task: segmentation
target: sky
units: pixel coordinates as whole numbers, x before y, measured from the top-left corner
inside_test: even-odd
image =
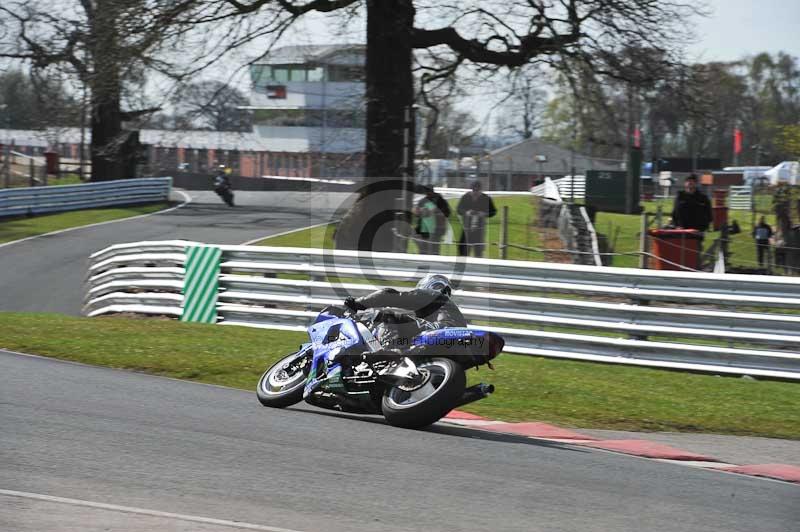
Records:
[[[774,53],[784,51],[800,58],[800,0],[707,0],[713,12],[710,17],[696,20],[696,42],[689,47],[690,53],[697,61],[727,61],[763,51]]]
[[[688,33],[687,39],[694,41],[689,47],[690,57],[697,61],[726,61],[738,59],[743,56],[764,51],[775,53],[782,50],[800,58],[800,0],[705,0],[710,10],[710,16],[696,19],[694,31]],[[307,22],[301,24],[286,41],[298,44],[355,41],[363,40],[357,23],[345,28],[327,23],[325,17],[310,17]]]

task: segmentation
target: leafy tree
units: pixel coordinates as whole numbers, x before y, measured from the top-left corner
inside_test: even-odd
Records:
[[[796,160],[800,159],[800,124],[795,124],[791,125],[786,125],[781,127],[776,144],[777,148],[781,150],[781,152],[787,154],[787,159]]]

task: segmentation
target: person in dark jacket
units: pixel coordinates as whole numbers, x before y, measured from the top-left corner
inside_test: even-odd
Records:
[[[477,257],[482,257],[485,247],[486,219],[496,215],[496,209],[491,198],[481,191],[482,187],[480,181],[475,181],[472,186],[472,190],[463,196],[458,204],[457,211],[462,218],[463,231],[459,243],[459,255],[469,256],[471,251]]]
[[[707,230],[713,218],[710,201],[707,195],[697,189],[697,177],[693,174],[686,178],[683,191],[679,191],[675,199],[672,215],[673,224],[678,228],[693,229],[703,232]]]
[[[447,230],[447,225],[451,210],[447,201],[431,188],[427,188],[425,196],[417,204],[414,214],[418,217],[416,231],[419,239],[417,243],[421,254],[440,254],[440,243]]]
[[[753,230],[753,236],[756,242],[757,250],[758,263],[760,267],[764,267],[765,262],[769,263],[769,258],[770,238],[774,235],[772,228],[767,224],[764,215],[760,219],[759,223]]]

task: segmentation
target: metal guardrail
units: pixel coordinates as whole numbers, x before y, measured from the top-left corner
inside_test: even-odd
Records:
[[[573,177],[568,176],[553,180],[553,182],[557,187],[562,198],[577,199],[585,199],[585,176],[581,175],[576,175]],[[545,193],[545,184],[543,183],[532,188],[531,192],[537,196],[543,196]]]
[[[246,246],[218,246],[222,251],[217,311],[222,324],[302,331],[322,306],[341,302],[345,295],[360,296],[380,287],[415,280],[429,272],[449,274],[458,285],[454,297],[470,322],[501,333],[507,340],[506,352],[532,355],[800,380],[800,314],[766,312],[770,309],[800,309],[800,279],[775,277],[629,269],[452,257]],[[131,243],[113,246],[91,256],[84,313],[91,316],[120,312],[181,316],[184,248],[192,243],[180,241]]]
[[[167,200],[170,194],[172,179],[168,177],[129,179],[74,185],[17,188],[0,190],[0,217],[9,216],[31,215],[109,206],[156,202]]]
[[[744,185],[742,186],[731,186],[730,191],[729,202],[731,210],[752,210],[753,204],[753,190],[751,185]]]

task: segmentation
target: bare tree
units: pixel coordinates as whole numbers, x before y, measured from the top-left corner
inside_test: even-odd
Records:
[[[460,67],[480,69],[517,68],[534,62],[547,63],[562,69],[569,62],[590,65],[593,70],[613,75],[620,75],[618,52],[630,44],[657,49],[678,61],[679,39],[684,36],[687,18],[698,11],[696,4],[674,0],[589,0],[527,1],[471,0],[459,2],[423,0],[309,0],[297,2],[289,0],[224,0],[238,12],[249,13],[264,9],[300,17],[312,11],[330,12],[362,5],[366,8],[367,73],[367,117],[366,184],[377,183],[380,178],[401,176],[405,172],[403,154],[405,110],[414,103],[413,50],[420,50],[419,61],[428,66],[422,82],[426,83],[451,75]],[[372,205],[368,208],[358,202],[340,226],[336,245],[364,249],[390,249],[391,241],[389,228],[366,234],[360,233],[364,227],[373,228],[392,218],[389,205]],[[368,185],[363,191],[364,201],[374,202],[371,189]]]
[[[25,71],[18,69],[12,69],[0,74],[0,107],[3,111],[0,115],[0,127],[15,129],[41,129],[48,126],[76,126],[80,121],[80,106],[62,80],[45,71]]]
[[[448,158],[450,148],[458,148],[471,142],[478,130],[478,123],[471,113],[456,108],[455,104],[457,100],[466,96],[456,76],[450,76],[420,86],[419,99],[422,105],[418,111],[418,120],[422,121],[422,138],[420,145],[426,156],[433,158]]]
[[[497,120],[497,129],[500,134],[511,134],[522,139],[529,139],[542,126],[547,94],[544,87],[550,83],[546,73],[540,68],[521,68],[513,73],[508,84],[506,97],[502,103],[501,112]]]
[[[259,19],[245,23],[225,12],[225,6],[198,0],[179,0],[168,2],[157,0],[74,0],[55,3],[42,0],[10,0],[0,5],[0,57],[26,61],[36,70],[59,68],[76,78],[89,90],[90,104],[92,178],[97,181],[131,176],[137,147],[134,136],[124,128],[125,123],[157,110],[157,107],[134,107],[148,74],[157,74],[175,80],[187,79],[207,66],[231,49],[256,37],[285,27],[286,17],[263,21]],[[197,31],[198,25],[212,24],[220,31]]]
[[[252,127],[252,116],[250,112],[241,108],[248,104],[249,100],[235,88],[218,81],[202,81],[189,84],[176,94],[173,99],[179,119],[193,128],[217,131],[250,131]]]

